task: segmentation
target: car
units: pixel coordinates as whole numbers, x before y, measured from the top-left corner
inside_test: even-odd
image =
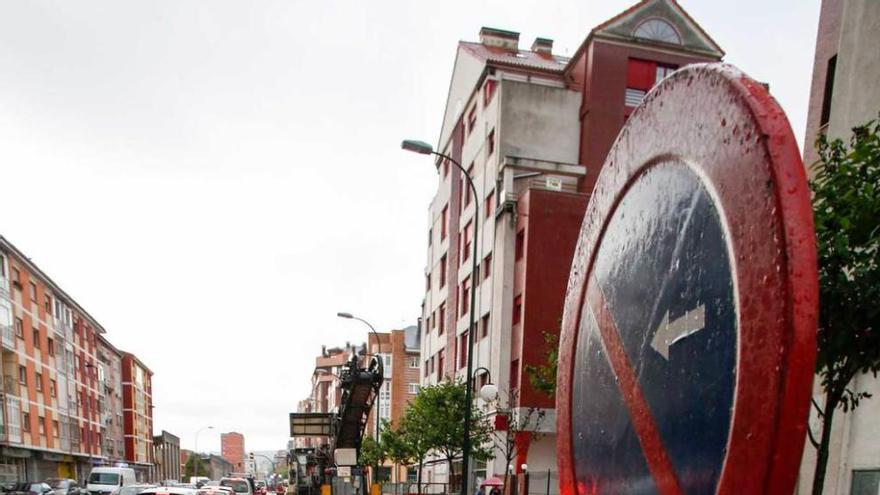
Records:
[[[23,482],[19,482],[3,487],[6,493],[17,495],[54,495],[54,490],[49,484],[42,482],[35,483]]]
[[[49,478],[44,481],[53,489],[55,495],[85,495],[88,493],[86,489],[80,486],[76,480],[68,478]]]
[[[158,485],[152,484],[136,484],[120,487],[113,491],[111,495],[139,495],[145,490],[150,488],[154,488]]]
[[[255,489],[255,485],[252,479],[241,477],[225,477],[220,479],[220,487],[230,487],[236,495],[256,495]]]
[[[197,495],[235,495],[234,490],[230,487],[226,486],[212,485],[207,485],[207,484],[201,488],[197,490]]]
[[[133,468],[113,467],[96,467],[91,470],[88,480],[87,489],[91,495],[108,495],[121,487],[137,484],[136,476]]]
[[[140,495],[195,495],[196,491],[195,489],[178,486],[158,486],[148,488],[142,491]]]

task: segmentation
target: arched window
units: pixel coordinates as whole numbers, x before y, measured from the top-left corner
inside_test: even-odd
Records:
[[[634,30],[633,35],[639,38],[654,40],[674,44],[681,44],[680,38],[676,30],[666,21],[654,18],[643,22]]]

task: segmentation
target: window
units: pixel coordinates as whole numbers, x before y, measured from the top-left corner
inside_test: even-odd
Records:
[[[47,341],[47,352],[49,356],[54,356],[55,354],[55,350],[54,341],[52,338],[48,338]]]
[[[24,366],[19,366],[19,383],[23,385],[26,385],[27,380],[27,376],[26,369]]]
[[[20,274],[18,268],[13,266],[12,269],[12,280],[13,284],[16,288],[21,289],[21,285]]]
[[[57,397],[57,387],[56,382],[54,379],[50,379],[49,382],[49,386],[50,396],[54,398],[55,397]]]
[[[40,336],[39,329],[35,326],[33,329],[32,334],[33,342],[33,346],[36,350],[41,348],[40,341]]]
[[[824,88],[820,121],[820,126],[824,126],[830,121],[831,104],[836,68],[837,54],[834,54],[827,62]]]
[[[45,293],[44,298],[44,308],[46,313],[50,315],[52,314],[52,303],[51,296]]]
[[[469,307],[470,283],[470,276],[464,279],[461,285],[461,298],[460,305],[461,309],[460,316],[464,316],[468,311]]]
[[[22,421],[23,422],[22,426],[22,430],[25,432],[30,432],[31,430],[30,417],[30,413],[24,411]]]
[[[29,286],[30,298],[32,302],[37,302],[37,287],[35,283],[30,281]]]
[[[490,103],[494,95],[497,85],[497,80],[487,80],[483,87],[483,99],[484,109]]]
[[[439,287],[442,288],[446,285],[447,266],[447,259],[446,255],[443,255],[440,260],[440,274]]]
[[[425,277],[426,277],[426,291],[430,291],[431,289],[431,274],[429,273],[427,273]]]
[[[467,134],[470,135],[473,131],[476,125],[476,103],[471,109],[468,114],[468,123]]]
[[[464,195],[464,199],[463,204],[465,208],[470,205],[472,198],[471,188],[470,187],[466,180],[462,180],[462,187]],[[472,162],[465,172],[467,176],[472,178],[473,176],[474,163]]]
[[[510,389],[518,389],[519,385],[519,360],[517,359],[511,362],[510,368],[510,372],[509,385]]]
[[[23,338],[23,322],[21,318],[15,318],[14,326],[15,334],[18,338]]]
[[[39,434],[44,436],[46,435],[45,420],[46,422],[45,417],[41,416],[38,416],[38,424]]]
[[[524,254],[524,230],[520,230],[517,234],[515,244],[515,260],[518,261],[522,259]]]
[[[461,368],[465,367],[467,360],[468,338],[468,331],[466,330],[459,336],[459,351],[458,356],[459,360],[458,367]]]
[[[428,246],[431,246],[432,244],[432,237],[433,229],[431,228],[429,228],[428,235]]]
[[[0,255],[0,278],[6,278],[6,260],[4,256]]]
[[[488,253],[484,258],[481,264],[482,272],[482,277],[483,281],[487,280],[491,275],[492,253]]]
[[[443,164],[443,176],[444,178],[448,176],[450,171],[450,163],[448,159],[444,159]]]
[[[520,295],[515,297],[514,302],[513,312],[512,319],[512,324],[516,325],[520,323],[522,315],[522,296]]]
[[[677,68],[673,66],[662,65],[658,64],[656,70],[655,84],[659,83],[663,79],[673,73]]]
[[[487,157],[492,156],[495,150],[495,133],[494,129],[490,131],[487,139]]]
[[[463,248],[461,254],[461,262],[462,264],[469,259],[471,253],[473,224],[470,220],[465,227],[463,232],[464,234],[464,239]]]
[[[880,469],[874,469],[872,470],[854,470],[852,474],[852,479],[850,493],[852,495],[875,495],[880,493]]]
[[[419,358],[415,356],[410,356],[408,360],[408,367],[412,369],[418,369],[419,367]]]
[[[633,32],[634,37],[674,44],[682,44],[678,33],[672,25],[665,21],[657,18],[651,18],[638,25]]]
[[[480,325],[481,330],[480,339],[484,338],[488,336],[490,323],[490,316],[491,315],[487,314],[482,317]]]
[[[55,437],[59,437],[60,429],[59,421],[58,420],[54,420],[52,421],[53,427],[53,436]]]
[[[631,88],[626,88],[625,93],[625,106],[630,107],[637,107],[642,101],[646,95],[647,91],[643,90]]]
[[[442,335],[445,330],[445,318],[446,310],[445,303],[441,303],[439,310],[438,318],[439,320],[438,324],[439,326],[438,335]]]
[[[448,205],[445,205],[441,213],[441,241],[446,239],[447,235],[448,219]]]
[[[408,386],[408,393],[413,395],[418,394],[420,389],[420,385],[416,383],[409,383]]]
[[[677,68],[676,66],[663,64],[653,61],[637,59],[629,59],[627,67],[627,84],[625,92],[625,105],[627,115],[632,109],[640,104],[649,90],[658,82],[671,73]]]
[[[36,372],[35,375],[35,388],[37,392],[41,392],[43,390],[42,381],[42,375],[40,372]]]
[[[438,362],[437,367],[438,375],[442,377],[444,375],[445,353],[445,349],[441,349],[438,353],[437,358],[438,356]]]
[[[426,360],[425,363],[424,371],[424,375],[426,378],[429,374],[429,361],[431,360]]]
[[[484,212],[484,217],[488,219],[491,217],[494,212],[494,190],[489,192],[485,199],[483,208]]]

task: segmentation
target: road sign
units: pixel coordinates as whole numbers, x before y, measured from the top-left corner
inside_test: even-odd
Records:
[[[350,477],[351,475],[351,467],[349,466],[338,466],[337,469],[337,473],[336,473],[338,477]]]
[[[786,117],[764,87],[730,66],[717,64],[686,67],[660,83],[631,116],[609,153],[589,205],[572,266],[561,335],[557,401],[560,484],[563,495],[613,493],[712,494],[792,493],[803,447],[815,355],[815,329],[818,299],[814,232],[805,172]]]
[[[332,429],[332,415],[327,413],[290,413],[289,417],[290,421],[290,437],[330,436]]]

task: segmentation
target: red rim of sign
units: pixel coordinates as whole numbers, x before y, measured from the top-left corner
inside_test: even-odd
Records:
[[[618,204],[641,174],[664,158],[672,157],[692,168],[713,198],[726,233],[736,301],[738,350],[735,391],[727,449],[716,493],[792,493],[795,484],[805,439],[816,350],[815,333],[817,319],[818,293],[814,225],[804,166],[786,116],[764,86],[727,64],[704,64],[685,67],[661,82],[631,115],[606,158],[584,220],[572,266],[561,330],[557,396],[558,462],[561,495],[582,495],[575,485],[571,408],[573,404],[572,384],[579,327],[595,256],[608,224]],[[658,472],[651,470],[661,494],[680,494],[678,481],[658,479]],[[646,440],[639,437],[644,451]]]

